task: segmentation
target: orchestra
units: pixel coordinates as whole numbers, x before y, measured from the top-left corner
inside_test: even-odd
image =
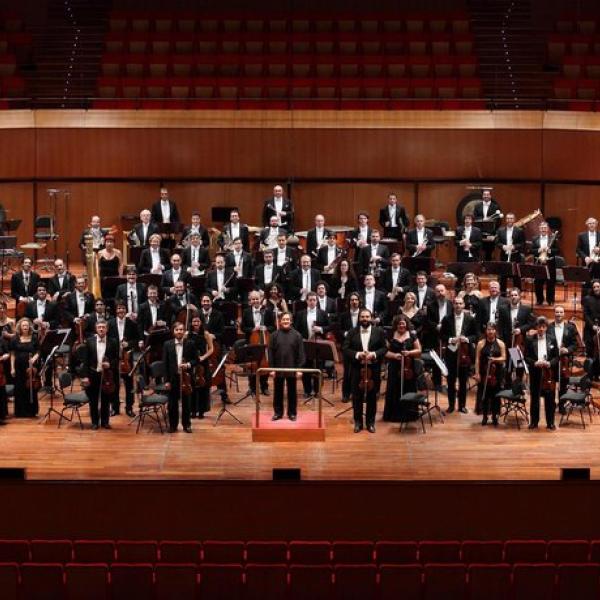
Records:
[[[110,428],[110,418],[121,413],[135,417],[136,368],[153,380],[151,364],[162,361],[168,399],[169,431],[191,431],[191,418],[202,418],[211,410],[210,395],[213,388],[229,403],[230,352],[234,343],[265,348],[261,366],[299,371],[275,375],[273,387],[273,421],[283,418],[287,387],[287,417],[297,420],[297,378],[302,380],[304,399],[320,398],[319,378],[301,371],[318,368],[328,377],[341,370],[341,402],[352,402],[354,431],[376,432],[377,400],[385,399],[382,420],[393,423],[402,419],[401,397],[422,390],[428,372],[436,392],[447,394],[446,414],[467,413],[467,391],[472,378],[477,386],[475,412],[482,415],[482,425],[499,425],[500,403],[497,394],[517,379],[527,383],[532,430],[538,427],[543,398],[547,429],[554,430],[554,411],[563,414],[570,375],[581,368],[582,355],[591,359],[593,379],[600,378],[600,280],[596,279],[600,255],[599,223],[592,216],[585,221],[586,230],[577,236],[575,253],[582,267],[589,270],[590,282],[584,284],[580,303],[582,335],[561,304],[555,307],[557,268],[563,264],[558,233],[542,218],[523,224],[512,211],[504,215],[488,189],[461,214],[453,237],[434,235],[432,221],[417,213],[410,229],[408,213],[391,192],[373,227],[365,210],[358,211],[355,228],[330,225],[325,212],[315,215],[311,230],[295,233],[295,208],[280,184],[262,205],[260,228],[241,223],[239,209],[232,207],[220,229],[204,226],[200,210],[183,215],[164,187],[157,202],[139,212],[139,222],[123,233],[128,248],[139,248],[136,260],[118,250],[114,232],[101,226],[100,216],[93,215],[81,238],[82,250],[91,239],[96,281],[88,263],[84,276],[56,256],[52,276],[41,278],[29,256],[10,278],[10,296],[15,304],[16,326],[7,314],[7,301],[0,299],[0,421],[7,417],[6,383],[14,384],[14,416],[36,416],[41,383],[51,385],[51,369],[41,369],[49,352],[43,338],[55,329],[70,328],[70,353],[64,366],[79,380],[89,399],[92,429]],[[439,267],[424,266],[444,244],[462,267],[453,281],[439,275]],[[312,345],[327,342],[340,350],[338,366],[319,359]],[[540,277],[519,277],[518,265],[534,264]],[[511,268],[485,272],[486,263],[509,263]],[[270,395],[268,374],[259,379],[261,395]],[[424,367],[432,350],[440,362]],[[249,392],[256,396],[256,379],[249,376]],[[164,224],[181,224],[182,229],[164,231]],[[541,315],[554,315],[550,323]]]

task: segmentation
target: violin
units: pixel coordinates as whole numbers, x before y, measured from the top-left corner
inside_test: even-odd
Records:
[[[471,358],[469,344],[468,342],[460,342],[459,340],[459,344],[457,354],[458,354],[457,358],[459,367],[469,367],[471,364]]]
[[[403,373],[405,379],[410,380],[414,379],[414,361],[413,357],[408,355],[404,355],[404,369]]]
[[[542,391],[554,391],[554,379],[551,367],[542,367],[542,374],[541,387]]]
[[[194,370],[194,385],[199,388],[205,387],[206,383],[205,370],[204,365],[198,364]]]
[[[122,375],[128,375],[132,368],[131,360],[132,356],[132,350],[126,350],[122,348],[121,351],[121,358],[119,362],[119,373]]]
[[[251,345],[265,345],[265,351],[257,368],[265,368],[269,366],[268,362],[267,351],[270,341],[270,335],[266,327],[261,327],[258,329],[253,330],[250,334],[248,344]]]
[[[108,368],[103,368],[102,373],[101,388],[101,392],[105,394],[113,394],[115,391],[115,384],[113,376],[112,369]]]
[[[566,381],[570,376],[571,372],[570,363],[570,359],[569,355],[561,355],[559,360],[560,378]]]
[[[373,371],[369,364],[367,355],[365,355],[364,361],[361,367],[360,375],[359,388],[365,395],[374,388]]]
[[[180,370],[180,386],[181,394],[187,396],[191,395],[193,390],[190,372],[182,368]]]
[[[26,370],[26,388],[33,391],[38,390],[41,388],[41,379],[38,368],[34,366],[29,366]]]
[[[487,369],[487,375],[486,382],[488,386],[492,387],[496,387],[497,383],[497,372],[498,366],[497,362],[490,359]]]

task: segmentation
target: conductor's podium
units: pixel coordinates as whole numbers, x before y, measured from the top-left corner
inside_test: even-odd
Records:
[[[296,421],[291,421],[285,416],[275,422],[271,418],[271,412],[265,411],[261,413],[260,407],[261,405],[259,392],[260,388],[258,377],[267,372],[294,372],[298,371],[314,373],[319,376],[319,390],[322,389],[322,372],[317,369],[266,369],[257,369],[257,387],[256,409],[253,419],[252,442],[307,442],[315,441],[320,442],[325,441],[325,430],[321,398],[316,398],[317,410],[304,409],[298,412]]]

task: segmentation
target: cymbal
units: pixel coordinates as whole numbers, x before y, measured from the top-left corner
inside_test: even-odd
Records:
[[[27,243],[20,245],[20,249],[39,250],[44,248],[48,245],[46,243],[42,243],[30,242],[31,243]]]

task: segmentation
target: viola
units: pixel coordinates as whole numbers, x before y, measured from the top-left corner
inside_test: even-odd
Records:
[[[562,379],[566,381],[570,376],[571,372],[570,363],[570,359],[569,355],[561,355],[560,360],[559,369],[560,367],[560,375]]]
[[[551,367],[542,367],[542,376],[541,387],[542,391],[554,391],[554,378],[553,373]]]
[[[487,371],[487,379],[486,381],[488,386],[492,387],[496,386],[498,381],[497,374],[498,365],[496,361],[490,361]]]
[[[180,378],[181,394],[187,396],[191,395],[193,390],[190,372],[184,369],[181,369],[180,374]]]
[[[122,349],[120,362],[119,363],[119,373],[122,375],[128,375],[132,368],[131,360],[132,356],[132,350],[126,350]]]
[[[194,385],[200,388],[205,387],[206,383],[205,370],[204,365],[198,364],[194,370]]]
[[[26,369],[26,388],[32,390],[39,390],[41,387],[41,378],[38,370],[35,366],[31,366]]]
[[[406,355],[404,357],[404,378],[411,381],[414,377],[414,360],[412,356]]]
[[[471,358],[469,344],[468,342],[459,342],[458,352],[458,356],[457,358],[459,367],[469,367],[471,364]]]
[[[107,394],[113,394],[115,391],[115,384],[112,369],[108,368],[103,368],[102,374],[101,389],[102,393]]]
[[[270,341],[270,334],[266,328],[261,327],[261,328],[253,330],[250,334],[248,343],[251,345],[258,345],[265,346],[265,351],[257,368],[266,368],[269,366],[267,353],[267,349],[269,345]]]
[[[360,375],[359,388],[365,395],[374,388],[373,371],[372,367],[369,364],[367,356],[365,356],[364,361],[361,367]]]

